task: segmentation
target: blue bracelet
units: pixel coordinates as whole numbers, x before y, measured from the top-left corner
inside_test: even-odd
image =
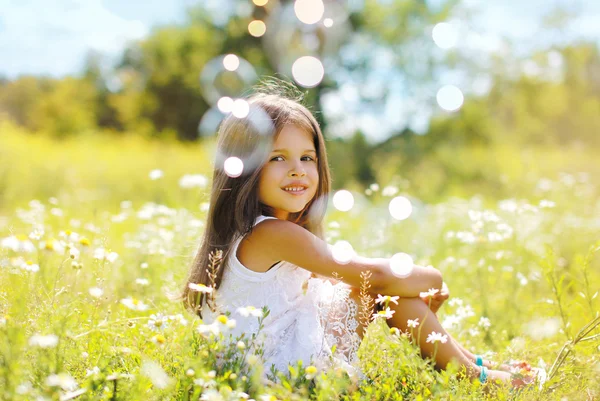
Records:
[[[487,369],[484,365],[483,367],[482,365],[480,374],[479,379],[482,384],[486,382],[487,380]]]
[[[483,357],[480,355],[476,355],[476,365],[479,366],[483,366]]]

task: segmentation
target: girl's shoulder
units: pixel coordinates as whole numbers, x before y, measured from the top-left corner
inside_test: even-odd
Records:
[[[257,217],[254,223],[254,229],[248,234],[241,238],[235,254],[238,261],[246,268],[253,271],[262,273],[266,272],[281,260],[273,260],[270,254],[267,250],[270,245],[270,240],[271,235],[276,235],[276,231],[273,230],[273,223],[276,221],[275,225],[281,229],[282,224],[278,222],[293,224],[293,223],[281,220],[274,217],[261,215]]]

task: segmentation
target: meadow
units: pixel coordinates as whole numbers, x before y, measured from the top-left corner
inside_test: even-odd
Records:
[[[372,322],[359,352],[365,378],[357,382],[340,370],[320,371],[304,361],[278,377],[260,369],[250,349],[251,337],[230,343],[223,341],[233,320],[225,317],[210,328],[172,299],[186,280],[187,269],[200,242],[208,204],[214,142],[198,145],[148,141],[135,136],[85,135],[62,141],[32,135],[2,122],[0,126],[0,400],[266,400],[393,400],[397,399],[476,400],[592,400],[600,398],[600,257],[600,183],[591,166],[597,163],[593,150],[557,150],[561,163],[541,151],[530,157],[546,167],[515,175],[515,160],[494,161],[496,175],[509,177],[515,189],[510,197],[498,197],[488,188],[469,187],[472,193],[424,201],[420,194],[427,192],[427,176],[404,176],[402,182],[415,182],[410,188],[392,180],[374,183],[364,191],[351,186],[356,203],[348,213],[337,210],[330,204],[325,222],[328,242],[349,241],[360,255],[385,258],[399,252],[408,253],[420,265],[430,264],[441,270],[452,295],[438,314],[445,328],[468,348],[497,362],[524,359],[547,370],[549,379],[540,390],[537,386],[517,393],[501,387],[486,393],[480,384],[455,379],[456,367],[437,373],[429,362],[422,359],[408,337],[389,330],[381,318]],[[412,200],[412,216],[401,221],[390,218],[388,203],[399,194]],[[467,150],[453,156],[458,160],[477,160],[482,170],[498,156],[491,149],[473,156]]]

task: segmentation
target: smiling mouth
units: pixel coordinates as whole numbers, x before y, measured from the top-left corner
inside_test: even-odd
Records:
[[[292,195],[296,195],[296,196],[304,194],[307,190],[307,188],[304,188],[300,190],[286,190],[282,188],[283,191],[287,193]]]

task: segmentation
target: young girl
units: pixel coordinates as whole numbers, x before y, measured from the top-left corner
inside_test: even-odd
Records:
[[[249,112],[243,119],[229,114],[221,124],[218,133],[217,153],[209,208],[203,241],[191,268],[187,284],[212,285],[208,270],[210,253],[219,249],[224,253],[213,283],[216,290],[215,305],[209,306],[204,295],[184,286],[183,302],[207,323],[228,311],[237,322],[233,335],[247,333],[248,337],[258,330],[258,320],[238,308],[266,306],[270,311],[261,330],[264,343],[264,364],[267,371],[273,366],[284,373],[299,360],[323,366],[331,361],[352,371],[357,368],[357,352],[364,330],[358,319],[361,273],[369,271],[372,297],[382,294],[401,297],[390,304],[392,316],[387,320],[389,325],[407,333],[409,320],[420,322],[422,337],[416,340],[424,356],[434,355],[434,344],[426,341],[427,334],[437,332],[447,336],[448,341],[436,344],[435,366],[443,370],[452,359],[465,367],[467,376],[484,382],[493,379],[511,382],[515,386],[522,386],[525,381],[512,379],[510,372],[491,369],[491,364],[461,347],[443,328],[434,313],[448,296],[440,271],[433,268],[414,265],[408,277],[399,278],[391,271],[389,259],[355,256],[345,264],[337,261],[324,240],[322,224],[330,190],[331,181],[323,135],[313,115],[300,102],[271,90],[267,93],[257,93],[248,98]],[[434,295],[429,306],[419,294],[431,290],[443,290]]]

